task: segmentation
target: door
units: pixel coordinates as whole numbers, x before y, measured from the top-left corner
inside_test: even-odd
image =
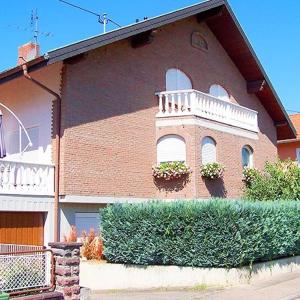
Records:
[[[0,243],[10,244],[31,245],[44,245],[44,214],[40,212],[0,212]]]

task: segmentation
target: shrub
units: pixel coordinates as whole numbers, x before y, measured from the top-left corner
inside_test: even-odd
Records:
[[[136,204],[115,204],[104,209],[102,213],[102,235],[104,243],[104,254],[108,261],[116,263],[147,265],[169,265],[211,267],[233,267],[250,264],[256,261],[264,261],[286,256],[300,254],[300,202],[256,202],[225,200],[211,200],[206,201],[151,202]]]
[[[73,242],[77,242],[78,237],[77,232],[76,226],[72,225],[70,229],[70,231],[67,236],[65,235],[64,234],[63,241],[69,243]]]
[[[251,183],[251,185],[246,185],[245,190],[245,198],[252,200],[300,200],[300,169],[296,163],[290,160],[282,161],[278,161],[273,163],[267,162],[263,171],[257,174]]]
[[[178,178],[180,178],[187,175],[191,172],[190,168],[184,163],[186,162],[178,161],[174,161],[172,162],[164,162],[159,164],[152,167],[153,172],[153,176],[157,179],[161,179],[162,178],[166,180],[170,180]]]
[[[213,163],[209,163],[201,166],[200,168],[200,172],[201,176],[211,180],[216,179],[223,177],[224,170],[225,170],[224,166],[219,163],[215,162]]]
[[[103,245],[101,237],[97,237],[93,228],[91,228],[89,233],[88,234],[84,231],[82,235],[82,239],[83,245],[81,248],[81,253],[82,257],[84,257],[88,260],[96,259],[99,260],[103,258]]]

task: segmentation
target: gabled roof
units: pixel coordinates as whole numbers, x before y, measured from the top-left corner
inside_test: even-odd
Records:
[[[90,38],[50,51],[43,56],[34,60],[29,63],[29,72],[35,68],[40,67],[70,58],[86,52],[112,43],[124,39],[129,38],[149,32],[157,28],[192,16],[196,16],[199,22],[204,21],[220,42],[247,82],[259,99],[272,118],[277,129],[277,136],[279,140],[288,139],[296,137],[296,131],[270,81],[259,61],[255,53],[226,0],[211,0],[150,19]],[[21,67],[16,68],[0,73],[0,84],[5,81],[12,79],[22,74]]]

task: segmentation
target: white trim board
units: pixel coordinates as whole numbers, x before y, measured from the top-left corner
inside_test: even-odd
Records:
[[[100,204],[121,203],[134,203],[145,202],[153,200],[158,200],[156,199],[128,197],[119,197],[99,196],[94,196],[74,195],[66,195],[64,196],[60,196],[60,203],[74,203],[95,204]]]
[[[48,212],[52,210],[53,208],[54,203],[54,199],[53,197],[33,196],[11,195],[6,195],[0,194],[0,211],[31,211]]]
[[[151,201],[163,201],[167,202],[176,201],[190,201],[194,200],[203,201],[211,200],[213,198],[198,198],[194,199],[188,198],[153,198],[147,198],[127,197],[99,196],[95,196],[73,195],[66,195],[64,196],[60,196],[60,203],[89,204],[103,204],[126,203],[139,203]],[[235,198],[238,199],[240,198]]]
[[[251,139],[256,140],[258,140],[258,133],[254,132],[240,128],[224,124],[209,120],[206,119],[193,117],[194,118],[176,118],[168,119],[170,118],[156,120],[156,127],[180,126],[183,125],[194,125],[214,130],[223,132],[234,135],[240,136]]]

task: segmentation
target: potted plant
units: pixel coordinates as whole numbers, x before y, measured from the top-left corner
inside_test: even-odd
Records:
[[[207,179],[212,180],[222,178],[225,169],[223,165],[219,163],[215,162],[213,163],[208,163],[200,167],[200,172],[201,176]]]
[[[153,177],[156,179],[160,179],[169,180],[176,179],[180,178],[184,176],[188,176],[191,173],[191,169],[187,166],[185,162],[181,161],[173,161],[171,162],[163,162],[153,166],[152,169]]]
[[[243,179],[242,179],[247,186],[251,185],[251,184],[259,174],[259,171],[255,168],[248,167],[244,167],[243,170]]]

